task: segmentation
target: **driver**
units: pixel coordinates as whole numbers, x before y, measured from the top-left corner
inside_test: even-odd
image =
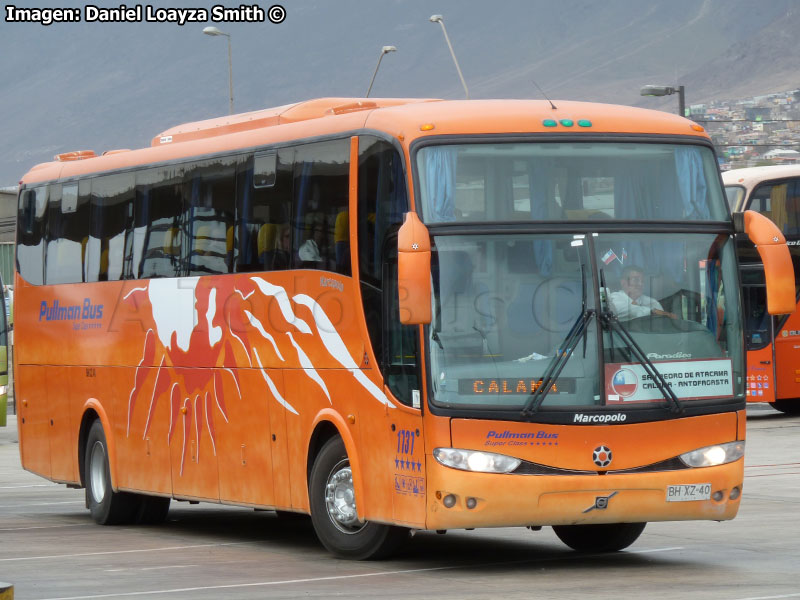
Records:
[[[608,297],[611,308],[620,320],[629,320],[650,315],[664,316],[675,319],[677,315],[663,310],[662,305],[655,299],[643,294],[644,272],[640,267],[631,265],[624,268],[620,282],[621,290],[610,293]]]

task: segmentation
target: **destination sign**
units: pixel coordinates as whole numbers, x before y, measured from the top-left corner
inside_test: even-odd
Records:
[[[542,384],[542,379],[520,378],[467,378],[459,380],[458,390],[461,395],[511,395],[530,394],[536,391]],[[570,393],[575,393],[576,384],[574,379],[558,378],[550,390],[549,394]]]

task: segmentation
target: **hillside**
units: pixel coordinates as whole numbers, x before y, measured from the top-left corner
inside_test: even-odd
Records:
[[[641,98],[637,92],[644,83],[684,83],[688,103],[747,96],[800,87],[796,71],[800,50],[794,39],[800,12],[793,0],[676,0],[669,2],[562,0],[507,0],[489,5],[471,0],[379,0],[284,2],[288,16],[283,23],[232,23],[215,25],[232,35],[235,100],[237,113],[319,96],[360,96],[365,93],[382,45],[396,45],[399,51],[385,56],[371,95],[459,98],[464,94],[439,26],[427,20],[432,13],[442,13],[472,97],[540,97],[533,80],[551,97],[602,101],[674,110],[676,99]],[[134,23],[66,23],[49,25],[4,23],[0,24],[2,141],[0,152],[0,185],[11,185],[31,166],[67,150],[142,147],[156,133],[178,123],[223,115],[228,111],[226,39],[202,35],[206,23],[172,24]],[[158,6],[195,6],[186,2],[159,2]],[[71,1],[49,6],[84,6]]]

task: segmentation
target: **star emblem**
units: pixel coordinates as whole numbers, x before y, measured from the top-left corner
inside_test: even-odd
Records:
[[[419,245],[416,243],[412,244],[412,250],[417,250],[419,249]],[[776,240],[777,242],[777,239]]]

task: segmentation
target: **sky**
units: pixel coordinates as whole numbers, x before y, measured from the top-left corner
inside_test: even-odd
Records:
[[[371,96],[461,98],[465,95],[440,25],[429,20],[432,14],[441,14],[471,95],[475,98],[493,97],[574,99],[629,104],[675,111],[675,99],[642,99],[638,93],[640,85],[690,80],[697,98],[704,75],[698,71],[704,60],[723,56],[731,43],[757,33],[789,8],[793,0],[674,0],[668,3],[633,0],[503,0],[492,3],[464,0],[280,0],[285,18],[280,22],[147,22],[147,9],[206,9],[211,19],[213,2],[198,0],[124,4],[129,8],[141,6],[141,19],[122,23],[86,22],[94,7],[119,8],[121,3],[98,0],[96,5],[75,1],[21,0],[13,5],[31,11],[53,8],[78,9],[80,21],[46,24],[15,22],[6,2],[0,28],[0,130],[0,187],[14,184],[25,171],[63,151],[144,147],[160,132],[178,124],[224,115],[229,111],[229,79],[227,38],[203,35],[203,28],[213,25],[231,36],[235,112],[246,112],[319,97],[361,97],[366,93],[383,45],[394,45],[398,51],[383,56]],[[245,3],[259,8],[267,15],[273,2]],[[240,3],[220,0],[219,4],[232,9]]]

